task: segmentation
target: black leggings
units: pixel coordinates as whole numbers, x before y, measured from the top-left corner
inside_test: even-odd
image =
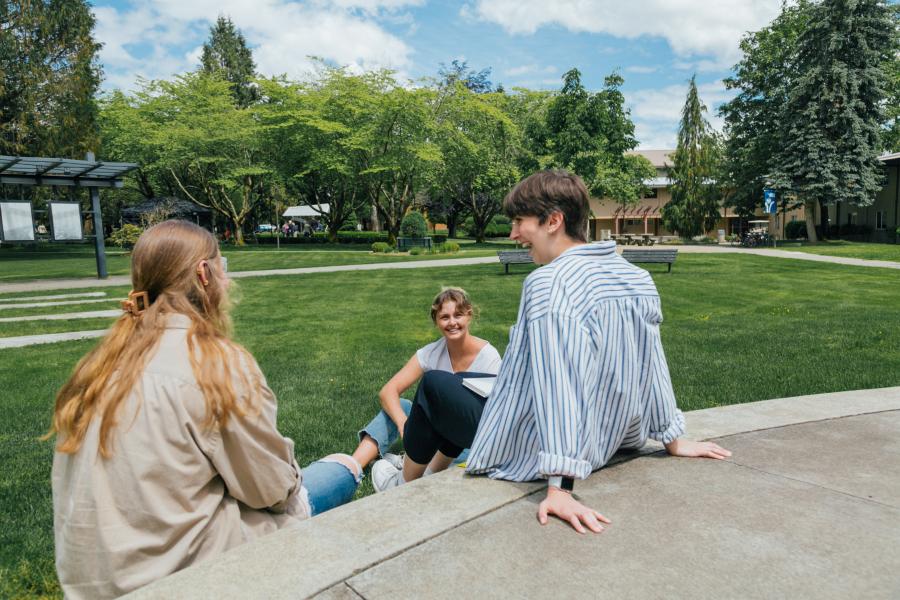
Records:
[[[471,447],[486,400],[462,385],[463,375],[434,370],[425,373],[418,387],[411,412],[404,428],[404,447],[408,457],[417,464],[428,464],[438,451],[450,458],[458,457],[463,449]],[[493,375],[475,373],[465,373],[465,377],[489,377]]]

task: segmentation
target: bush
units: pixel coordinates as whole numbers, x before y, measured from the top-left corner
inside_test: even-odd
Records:
[[[802,239],[807,238],[806,223],[798,220],[790,222],[785,225],[785,237],[788,239]]]
[[[386,232],[354,231],[339,231],[337,235],[337,242],[343,244],[371,244],[375,242],[388,242],[388,235]],[[317,232],[308,237],[301,235],[297,237],[286,237],[280,235],[280,244],[328,244],[327,232]],[[258,244],[272,245],[276,244],[276,236],[272,233],[260,233],[256,235],[256,240]]]
[[[372,252],[377,253],[388,253],[392,247],[388,243],[384,242],[376,242],[371,245]]]
[[[414,246],[409,249],[409,254],[415,256],[423,254],[424,250],[426,249],[420,246]]]
[[[128,249],[132,248],[142,233],[144,229],[132,224],[124,224],[121,228],[113,230],[107,241],[112,245]]]
[[[443,253],[449,253],[454,254],[460,252],[460,245],[455,242],[446,242],[440,245],[440,251]]]
[[[432,234],[431,236],[433,244],[442,244],[447,241],[447,234]]]
[[[427,224],[424,217],[420,212],[414,211],[410,211],[402,220],[400,228],[400,233],[402,237],[415,238],[422,238],[426,236],[427,232]]]

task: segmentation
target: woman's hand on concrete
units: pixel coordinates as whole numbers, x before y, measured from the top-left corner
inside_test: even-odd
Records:
[[[665,445],[667,452],[671,455],[685,457],[703,457],[717,459],[721,460],[730,457],[733,453],[713,442],[698,442],[681,438],[678,438]]]
[[[602,532],[604,528],[601,522],[609,525],[611,521],[598,512],[581,504],[570,493],[554,487],[548,487],[547,496],[539,505],[538,514],[538,519],[541,525],[545,525],[548,521],[548,516],[553,515],[570,524],[577,532],[582,534],[586,533],[586,527],[596,533]]]

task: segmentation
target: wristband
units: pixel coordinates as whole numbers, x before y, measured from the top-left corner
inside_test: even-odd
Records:
[[[556,487],[564,491],[572,492],[574,488],[574,479],[571,477],[557,475],[548,477],[548,486]]]

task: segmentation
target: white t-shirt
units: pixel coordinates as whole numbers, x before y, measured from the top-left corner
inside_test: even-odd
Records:
[[[425,346],[417,351],[416,355],[423,371],[438,370],[454,373],[447,347],[446,338],[442,337],[436,341]],[[498,352],[490,343],[486,343],[468,368],[467,372],[492,374],[497,375],[501,364],[501,357]]]

